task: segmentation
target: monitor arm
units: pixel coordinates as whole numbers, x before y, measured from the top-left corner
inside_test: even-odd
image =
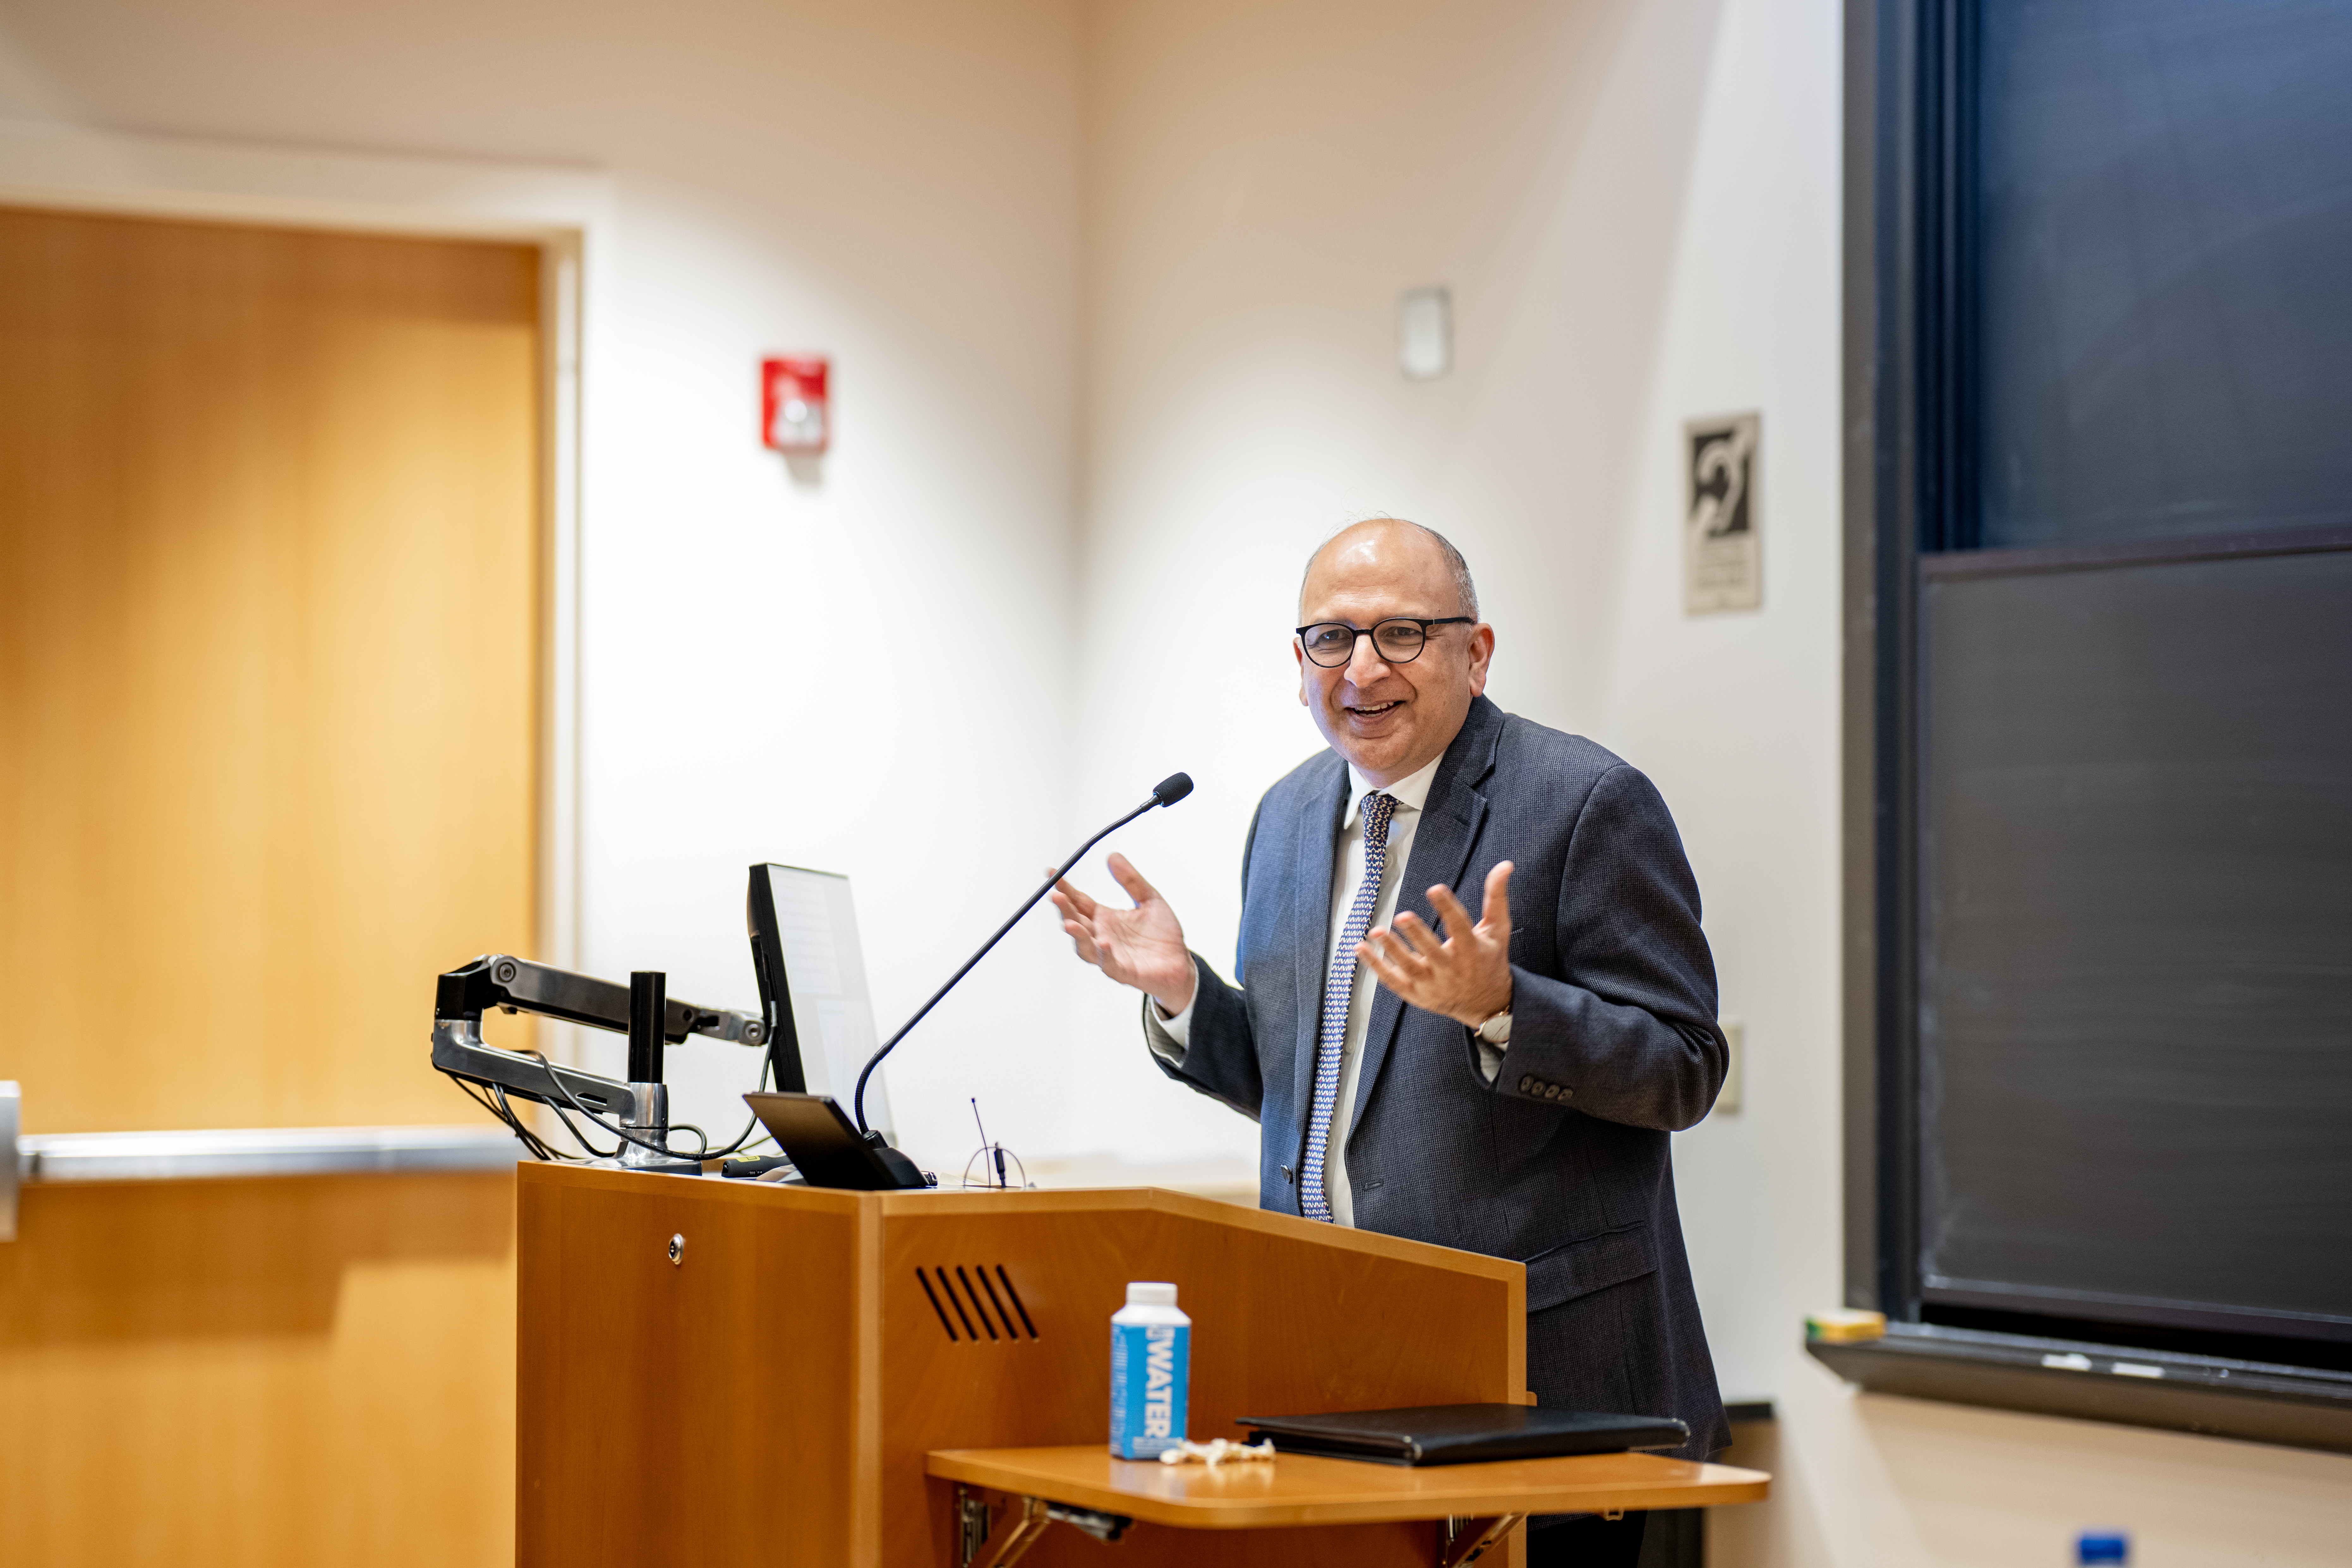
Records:
[[[637,1091],[628,1083],[544,1062],[541,1058],[486,1046],[479,1028],[486,1012],[526,1013],[625,1034],[629,1030],[630,990],[625,985],[501,954],[488,954],[438,977],[433,1034],[433,1066],[453,1078],[505,1091],[506,1095],[555,1106],[578,1105],[631,1125],[648,1124],[652,1108],[639,1106]],[[693,1034],[757,1047],[768,1044],[768,1025],[761,1015],[704,1007],[672,997],[666,1002],[662,1031],[666,1043],[678,1044]]]

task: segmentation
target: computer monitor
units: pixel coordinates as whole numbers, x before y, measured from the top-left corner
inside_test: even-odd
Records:
[[[845,876],[777,864],[754,864],[750,869],[747,920],[761,1000],[771,1032],[771,1052],[780,1092],[827,1096],[846,1104],[855,1093],[857,1077],[877,1045],[849,880]],[[895,1136],[887,1089],[878,1073],[865,1095],[868,1125]]]
[[[781,1092],[803,1093],[807,1089],[796,1022],[793,1016],[784,949],[771,873],[785,868],[757,863],[750,868],[747,900],[747,929],[752,953],[757,988],[767,1034],[769,1057],[774,1088]]]

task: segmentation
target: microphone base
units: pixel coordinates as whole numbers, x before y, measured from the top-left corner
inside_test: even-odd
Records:
[[[866,1136],[877,1162],[886,1169],[902,1189],[923,1190],[936,1185],[936,1179],[923,1172],[906,1155],[889,1145],[879,1132],[868,1132]]]

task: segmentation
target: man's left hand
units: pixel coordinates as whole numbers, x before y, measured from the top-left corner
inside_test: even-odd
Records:
[[[1505,860],[1492,869],[1486,879],[1483,917],[1475,921],[1450,889],[1441,885],[1428,889],[1428,897],[1447,934],[1443,942],[1430,926],[1410,911],[1398,915],[1390,929],[1371,931],[1357,951],[1359,962],[1369,965],[1380,982],[1410,1005],[1447,1016],[1474,1028],[1510,1006],[1514,988],[1507,952],[1511,926],[1507,895],[1512,863]]]

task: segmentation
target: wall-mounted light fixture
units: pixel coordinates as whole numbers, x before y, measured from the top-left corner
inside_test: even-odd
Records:
[[[1444,374],[1451,369],[1451,290],[1440,285],[1407,289],[1401,298],[1399,312],[1399,351],[1401,369],[1407,379],[1432,379]]]

